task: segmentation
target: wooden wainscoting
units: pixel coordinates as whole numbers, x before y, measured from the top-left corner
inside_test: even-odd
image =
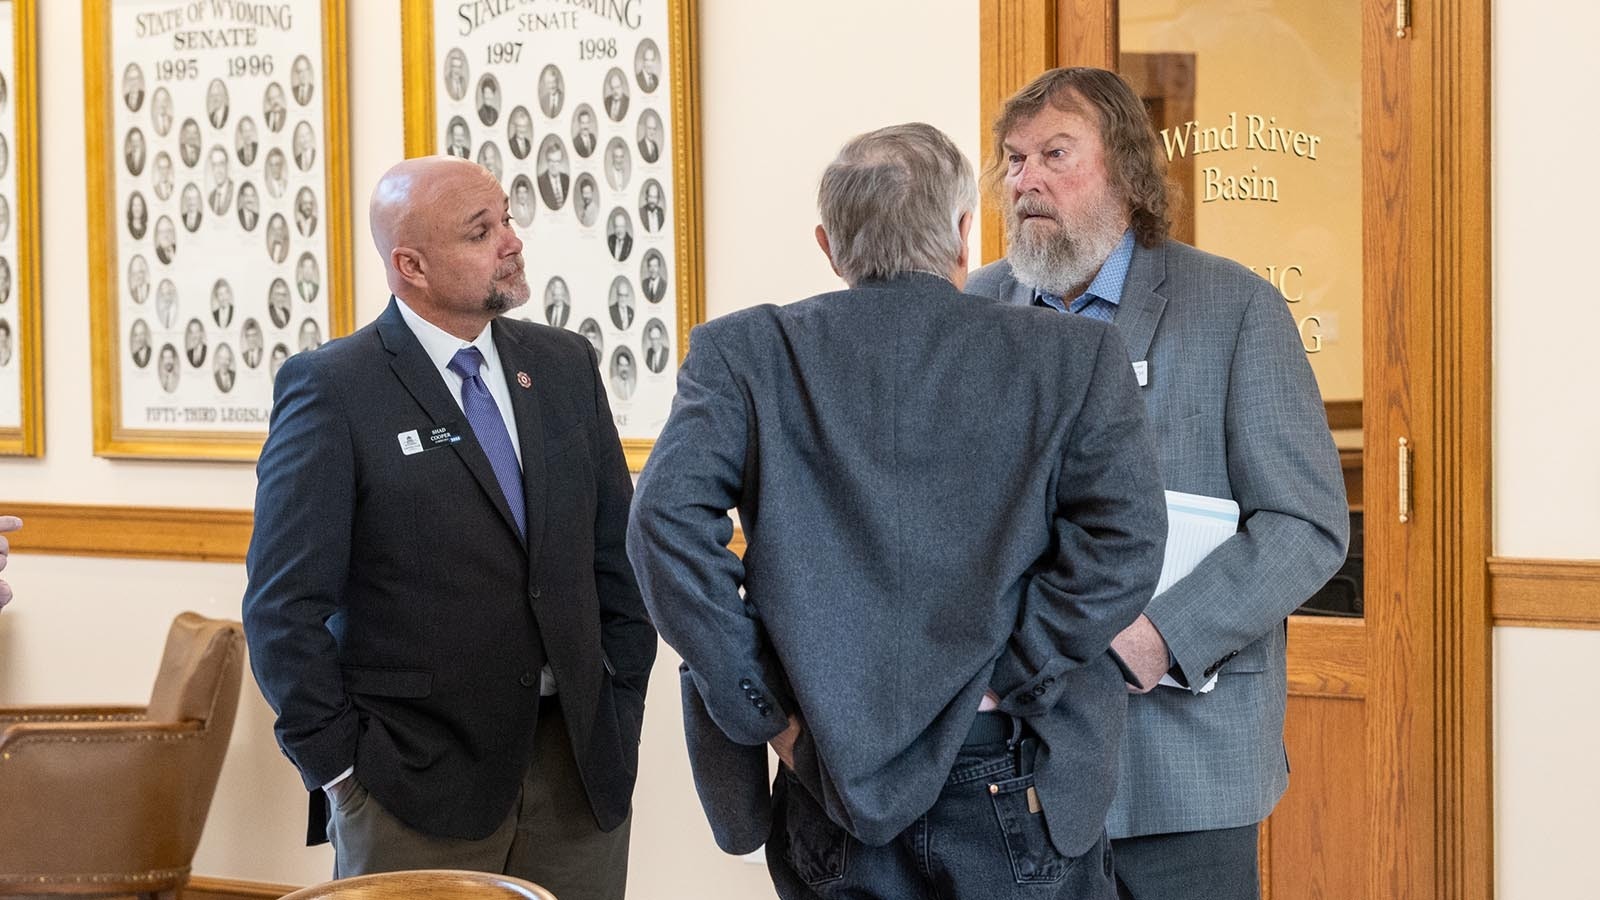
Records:
[[[1600,630],[1600,560],[1528,559],[1493,557],[1488,560],[1493,624],[1497,626],[1529,626],[1534,627]]]
[[[114,558],[132,558],[219,562],[243,562],[248,544],[253,518],[250,510],[115,506],[6,502],[0,510],[23,518],[25,527],[9,536],[14,552],[39,553]]]

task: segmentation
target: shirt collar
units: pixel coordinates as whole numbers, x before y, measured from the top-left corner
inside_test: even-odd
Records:
[[[1125,231],[1116,248],[1112,251],[1084,292],[1067,305],[1061,298],[1037,288],[1033,291],[1035,301],[1064,311],[1079,312],[1096,298],[1115,306],[1119,305],[1130,266],[1134,247],[1133,235],[1130,229]]]
[[[436,368],[444,372],[456,352],[467,346],[477,346],[484,358],[487,369],[498,369],[498,354],[492,336],[492,328],[486,326],[474,340],[469,342],[447,332],[425,319],[400,298],[394,297],[402,317]]]

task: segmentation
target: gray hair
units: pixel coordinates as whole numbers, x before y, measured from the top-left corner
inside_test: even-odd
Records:
[[[957,263],[962,251],[960,218],[974,210],[977,200],[976,182],[970,163],[944,133],[925,123],[908,123],[866,133],[848,141],[822,175],[818,193],[819,213],[828,238],[831,260],[847,284],[917,271],[945,274]]]

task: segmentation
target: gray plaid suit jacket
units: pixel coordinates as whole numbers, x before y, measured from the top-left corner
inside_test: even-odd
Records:
[[[1000,710],[1028,720],[1041,739],[1034,779],[1052,841],[1064,855],[1079,856],[1099,839],[1111,796],[1127,693],[1109,641],[1136,617],[1156,583],[1166,529],[1164,503],[1132,372],[1115,331],[1105,323],[1023,309],[964,294],[936,275],[910,274],[782,306],[756,306],[695,328],[671,413],[638,483],[627,548],[660,635],[682,655],[685,725],[696,786],[719,846],[737,854],[762,844],[771,826],[766,744],[796,711],[804,726],[796,747],[796,775],[836,822],[867,844],[887,844],[935,803],[988,687],[1000,695]],[[743,560],[726,549],[737,506],[748,544]]]
[[[1315,381],[1286,303],[1269,283],[1237,264],[1172,240],[1154,248],[1136,247],[1116,318],[1131,361],[1146,361],[1148,383],[1142,389],[1164,486],[1170,490],[1234,499],[1240,506],[1241,529],[1184,578],[1150,603],[1146,613],[1164,636],[1176,661],[1175,673],[1195,690],[1220,672],[1218,687],[1208,695],[1162,687],[1131,699],[1116,795],[1107,822],[1112,838],[1243,826],[1265,819],[1287,786],[1288,768],[1282,737],[1286,694],[1286,618],[1333,574],[1345,557],[1349,520],[1341,470]],[[1031,305],[1034,291],[1016,280],[1003,259],[972,274],[968,292]]]

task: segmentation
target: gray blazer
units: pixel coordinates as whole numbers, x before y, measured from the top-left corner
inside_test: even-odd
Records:
[[[1163,687],[1131,699],[1117,792],[1107,826],[1114,837],[1243,826],[1265,819],[1287,786],[1288,771],[1282,737],[1286,696],[1285,619],[1342,564],[1348,538],[1348,512],[1341,470],[1316,384],[1286,304],[1270,284],[1240,265],[1171,240],[1153,249],[1136,247],[1115,321],[1131,360],[1146,362],[1148,384],[1142,388],[1165,488],[1235,500],[1241,508],[1241,529],[1187,576],[1151,602],[1146,613],[1166,639],[1182,679],[1196,690],[1220,671],[1217,689],[1204,695]],[[968,290],[1026,306],[1034,293],[1016,280],[1004,259],[973,273]]]
[[[867,844],[885,844],[933,805],[989,686],[1001,696],[1001,709],[1028,719],[1041,737],[1036,784],[1053,842],[1065,854],[1079,856],[1100,837],[1127,703],[1122,670],[1106,648],[1144,605],[1158,574],[1166,529],[1164,504],[1135,383],[1120,341],[1107,325],[965,296],[935,275],[908,275],[790,304],[749,308],[694,329],[671,415],[639,480],[627,543],[648,607],[662,635],[684,658],[685,717],[695,782],[720,847],[745,853],[765,841],[771,824],[765,743],[782,730],[791,711],[803,721],[795,772],[836,822]],[[748,541],[743,559],[726,550],[736,506]]]

